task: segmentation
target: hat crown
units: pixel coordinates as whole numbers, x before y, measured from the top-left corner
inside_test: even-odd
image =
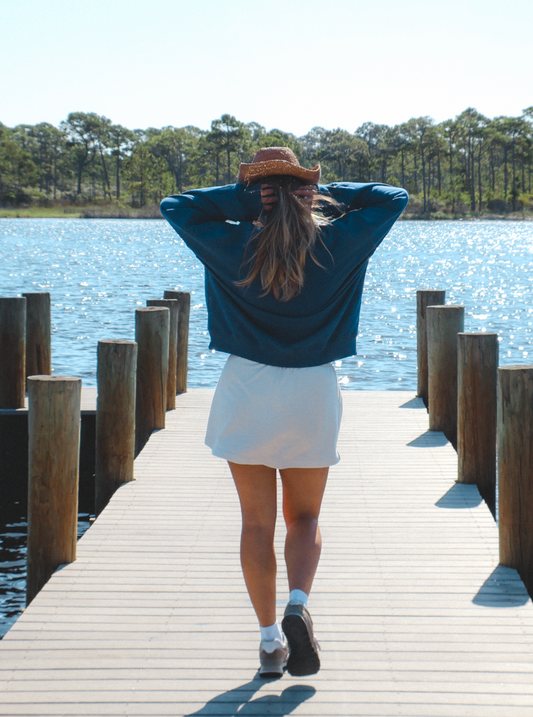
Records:
[[[293,151],[288,147],[269,147],[260,149],[256,152],[251,163],[266,162],[264,161],[281,160],[287,162],[295,166],[300,166],[298,161]]]
[[[255,154],[251,163],[240,163],[238,182],[256,182],[265,177],[283,175],[298,177],[308,184],[317,184],[320,178],[320,166],[316,165],[313,169],[307,169],[301,166],[293,151],[288,147],[269,147],[259,149]]]

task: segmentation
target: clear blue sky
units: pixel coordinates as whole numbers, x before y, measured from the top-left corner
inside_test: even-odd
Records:
[[[257,121],[270,129],[275,127],[301,135],[316,125],[353,131],[364,121],[393,124],[426,114],[441,122],[471,106],[490,117],[520,115],[523,109],[533,104],[533,0],[293,0],[128,0],[0,0],[0,121],[9,126],[47,121],[56,125],[72,111],[94,111],[130,128],[194,125],[207,130],[212,120],[227,112],[244,122]]]

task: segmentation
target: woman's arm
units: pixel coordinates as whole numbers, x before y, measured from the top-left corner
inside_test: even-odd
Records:
[[[244,231],[248,237],[252,228],[247,223],[257,219],[261,211],[261,200],[258,187],[253,190],[245,190],[243,183],[219,187],[193,190],[182,194],[168,197],[162,201],[160,209],[163,216],[201,261],[209,266],[215,265],[231,251],[231,247]]]
[[[252,221],[257,218],[261,210],[261,202],[259,188],[245,189],[243,183],[218,187],[192,190],[179,195],[175,195],[168,197],[162,201],[160,208],[164,217],[183,227],[213,222],[223,222],[227,220],[240,222],[247,221]]]

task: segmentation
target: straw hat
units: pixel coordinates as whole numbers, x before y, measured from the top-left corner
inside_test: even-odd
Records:
[[[238,182],[244,182],[255,181],[261,178],[274,175],[285,175],[294,176],[304,180],[307,184],[317,184],[320,178],[320,165],[316,165],[313,169],[306,169],[301,167],[296,157],[291,149],[287,147],[269,147],[258,150],[254,156],[252,163],[240,163],[239,172]]]

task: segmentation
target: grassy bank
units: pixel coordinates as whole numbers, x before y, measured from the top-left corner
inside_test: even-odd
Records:
[[[0,218],[113,218],[136,219],[155,218],[162,219],[158,205],[147,205],[141,208],[135,208],[114,204],[101,204],[99,205],[77,206],[57,206],[41,207],[37,206],[12,208],[0,208]]]
[[[129,219],[162,219],[159,208],[157,204],[147,205],[141,208],[133,208],[121,205],[111,204],[100,205],[78,206],[64,206],[16,208],[0,208],[0,218],[95,218],[108,219],[112,218]],[[480,212],[471,212],[467,211],[452,213],[441,211],[421,213],[416,205],[407,209],[400,219],[407,220],[511,220],[520,220],[533,221],[533,212],[524,210],[512,213],[500,214],[486,211]]]

